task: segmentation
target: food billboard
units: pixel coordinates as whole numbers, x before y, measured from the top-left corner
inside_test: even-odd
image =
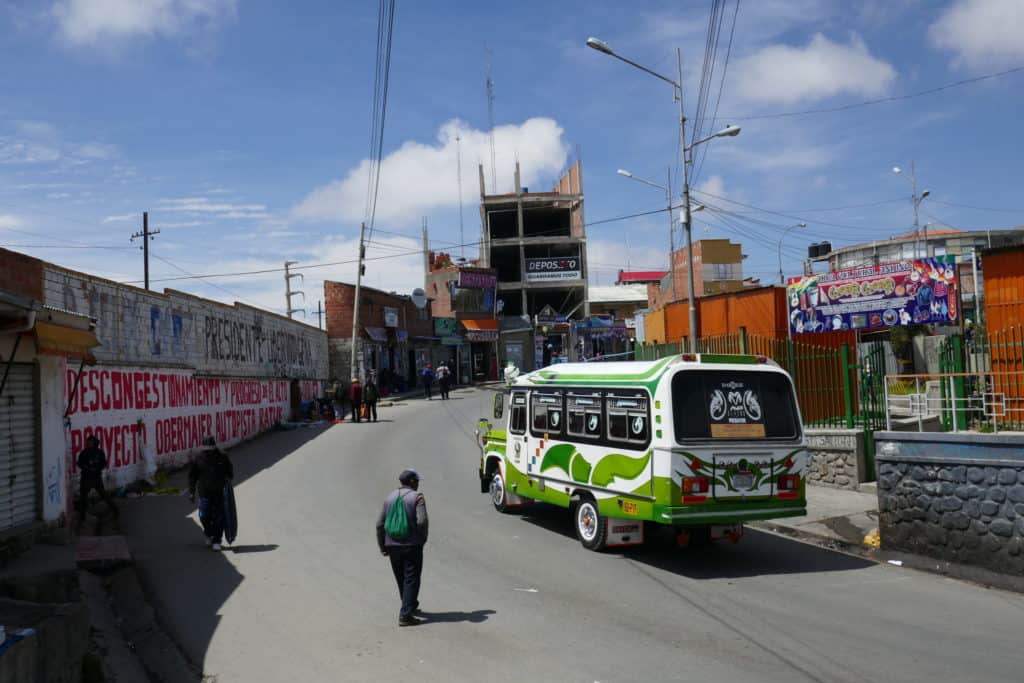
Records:
[[[957,270],[954,255],[926,258],[791,278],[786,282],[790,329],[795,334],[826,331],[872,329],[915,324],[944,324],[958,321],[959,310]]]

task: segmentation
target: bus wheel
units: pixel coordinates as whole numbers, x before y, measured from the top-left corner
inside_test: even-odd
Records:
[[[582,497],[574,507],[574,514],[576,533],[581,543],[585,548],[596,551],[604,547],[606,540],[606,520],[599,514],[596,502],[591,497]]]
[[[500,470],[496,470],[492,475],[489,488],[490,497],[493,505],[496,510],[503,513],[509,510],[508,500],[506,492],[505,483]]]

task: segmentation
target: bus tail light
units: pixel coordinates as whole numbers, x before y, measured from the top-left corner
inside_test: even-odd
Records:
[[[767,357],[762,355],[758,355],[757,357],[756,355],[756,362],[759,364],[766,364],[768,363],[768,359]]]
[[[798,491],[800,486],[800,476],[792,474],[780,475],[778,482],[778,496],[781,498],[794,498],[799,495]]]
[[[687,353],[681,355],[681,359],[685,362],[695,362],[698,360],[698,356],[695,354]]]
[[[682,484],[682,503],[697,503],[706,501],[710,483],[708,477],[684,477]]]

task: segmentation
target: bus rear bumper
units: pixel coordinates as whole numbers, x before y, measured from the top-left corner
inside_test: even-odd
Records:
[[[763,520],[790,517],[803,516],[807,514],[805,505],[781,507],[753,507],[748,509],[723,511],[713,510],[694,510],[690,508],[667,508],[663,510],[656,521],[667,524],[705,524]]]

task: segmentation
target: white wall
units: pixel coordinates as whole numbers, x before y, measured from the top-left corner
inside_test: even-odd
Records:
[[[238,377],[284,377],[306,379],[326,379],[328,375],[327,333],[309,325],[241,304],[230,306],[169,290],[164,293],[151,292],[47,265],[44,270],[44,297],[47,305],[90,316],[97,319],[96,333],[102,345],[93,352],[101,363],[187,366],[205,374]]]
[[[69,511],[70,501],[68,495],[70,483],[69,474],[65,465],[67,454],[67,445],[63,420],[65,406],[64,377],[66,362],[63,357],[40,355],[38,359],[39,372],[40,420],[40,442],[42,493],[42,518],[46,521],[56,521],[61,514]]]

